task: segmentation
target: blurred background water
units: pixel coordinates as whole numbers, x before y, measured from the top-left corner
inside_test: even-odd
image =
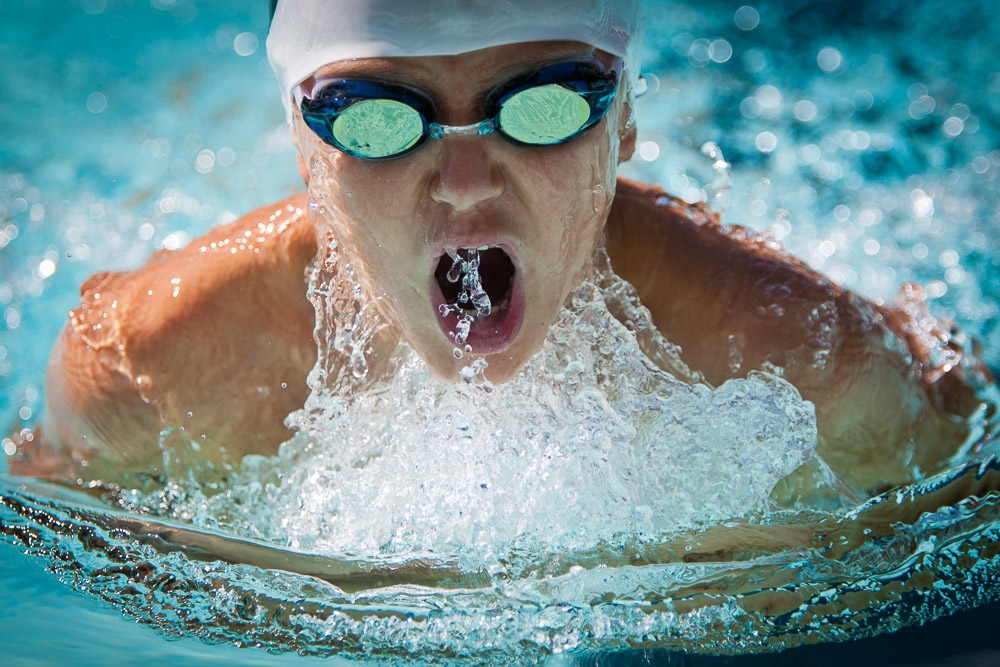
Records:
[[[652,90],[638,102],[638,154],[622,172],[661,185],[685,199],[713,201],[719,178],[702,147],[713,141],[731,165],[732,185],[720,200],[726,222],[770,231],[794,253],[842,284],[872,298],[889,299],[902,282],[914,280],[926,285],[933,312],[956,320],[984,342],[984,357],[993,368],[1000,366],[1000,247],[1000,19],[987,3],[955,0],[711,2],[647,2],[645,65]],[[41,409],[45,360],[68,310],[78,303],[78,285],[94,271],[134,267],[156,249],[178,247],[211,227],[301,188],[282,108],[264,53],[268,3],[231,0],[0,0],[0,169],[0,426],[32,424]],[[0,544],[0,629],[18,662],[43,664],[56,657],[83,664],[135,658],[248,662],[265,656],[203,645],[194,640],[168,642],[56,582],[12,544]],[[989,607],[911,633],[879,650],[866,641],[796,656],[814,665],[884,649],[883,664],[914,664],[991,647],[967,627],[994,627],[1000,613]],[[54,634],[62,639],[51,651],[41,645]],[[666,664],[688,664],[661,654],[654,658]],[[929,647],[952,644],[941,654]]]

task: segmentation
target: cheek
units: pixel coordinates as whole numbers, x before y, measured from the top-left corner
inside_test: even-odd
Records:
[[[329,225],[336,233],[340,241],[348,243],[355,241],[359,244],[376,229],[371,223],[378,223],[383,219],[375,213],[385,210],[383,179],[370,178],[370,165],[352,159],[326,144],[304,124],[301,118],[297,113],[295,132],[300,159],[308,173],[307,183],[310,203],[320,215],[319,223]]]
[[[607,130],[610,118],[579,139],[546,156],[544,170],[549,175],[544,200],[535,198],[537,208],[546,212],[540,223],[547,233],[559,235],[560,256],[577,263],[592,256],[608,215],[616,187],[617,141]]]
[[[316,204],[323,222],[331,227],[340,241],[364,262],[389,261],[390,255],[413,251],[413,244],[420,242],[412,223],[412,212],[416,204],[412,191],[412,180],[397,174],[400,170],[380,164],[376,170],[371,164],[356,161],[332,149],[314,153],[310,162],[309,201]]]

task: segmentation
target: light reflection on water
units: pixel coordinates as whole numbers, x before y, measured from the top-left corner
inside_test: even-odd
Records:
[[[638,102],[639,150],[624,173],[660,183],[688,200],[702,199],[717,176],[701,148],[710,140],[723,150],[735,181],[725,197],[726,222],[769,230],[792,251],[842,284],[874,298],[889,299],[901,283],[914,279],[926,285],[934,309],[983,339],[987,363],[1000,366],[1000,266],[1000,150],[1000,66],[995,42],[998,18],[974,3],[760,3],[738,9],[733,3],[649,3],[647,69],[655,73],[651,92]],[[41,409],[41,382],[47,352],[82,280],[95,270],[138,265],[155,248],[175,248],[209,227],[295,190],[298,180],[283,118],[262,53],[267,4],[170,2],[128,4],[107,0],[85,0],[56,18],[48,15],[44,3],[5,1],[0,10],[0,57],[21,65],[0,71],[5,98],[0,124],[4,136],[32,138],[0,144],[0,424],[32,423]],[[356,606],[366,602],[340,578],[341,599],[324,584],[293,576],[264,584],[252,566],[216,566],[213,555],[315,575],[315,568],[344,567],[250,546],[153,523],[147,528],[72,496],[61,505],[42,499],[54,490],[10,491],[2,518],[14,545],[26,540],[64,579],[124,606],[144,610],[169,632],[200,632],[176,620],[192,608],[212,620],[200,634],[227,641],[241,638],[306,650],[329,650],[322,633],[332,633],[364,655],[364,642],[419,643],[421,634],[407,625],[336,617],[331,605]],[[882,630],[995,599],[995,564],[996,520],[991,499],[976,508],[950,504],[937,516],[921,519],[878,545],[897,558],[884,581],[897,575],[917,592],[928,571],[954,587],[940,599],[916,594],[871,616],[871,629]],[[607,631],[605,647],[620,647],[624,608],[595,604],[587,617],[535,604],[535,590],[522,604],[541,612],[542,633],[518,638],[524,644],[552,649]],[[808,636],[809,621],[793,613],[760,626],[722,606],[720,643],[786,628],[784,638]],[[496,625],[473,626],[468,617],[442,615],[434,631],[455,633],[470,647],[502,626],[511,608],[487,603]],[[804,579],[841,581],[837,594],[863,595],[866,576],[838,570],[839,563],[801,558]],[[690,619],[649,616],[649,634],[682,649],[706,627]],[[545,562],[553,590],[601,599],[602,585],[557,562]],[[453,575],[440,563],[419,570],[429,588],[380,601],[388,606],[445,604],[435,583]],[[843,614],[828,617],[825,637],[860,636],[857,620]],[[760,584],[791,561],[751,562],[747,582]],[[681,591],[663,578],[661,591],[636,593],[636,602],[652,605]],[[579,563],[616,563],[613,553],[577,553]],[[805,591],[784,581],[814,605],[831,604],[822,591]],[[491,583],[495,587],[518,599],[518,582]],[[308,600],[316,614],[291,621]],[[270,107],[233,101],[271,99]],[[250,627],[262,612],[274,621]],[[136,589],[122,586],[124,566]],[[485,582],[460,580],[470,590]],[[862,571],[871,563],[855,553]]]

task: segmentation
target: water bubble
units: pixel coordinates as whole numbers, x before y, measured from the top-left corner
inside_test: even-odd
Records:
[[[750,49],[743,54],[742,61],[744,69],[749,73],[753,74],[758,73],[764,70],[768,67],[767,55],[764,51],[757,49]]]
[[[940,254],[938,260],[939,265],[943,268],[948,268],[958,266],[960,259],[959,253],[953,249],[948,249]]]
[[[217,163],[225,167],[231,166],[235,162],[236,154],[232,148],[224,147],[217,152]]]
[[[259,46],[259,40],[256,34],[249,32],[242,32],[235,37],[233,41],[233,50],[240,56],[246,57],[254,54],[257,50]]]
[[[793,106],[793,112],[796,119],[802,122],[810,122],[816,118],[818,110],[816,104],[810,100],[800,100]]]
[[[769,153],[773,151],[777,148],[778,141],[776,135],[769,131],[763,131],[758,134],[755,140],[755,145],[758,150],[763,153]]]
[[[466,313],[459,314],[459,316],[454,333],[454,338],[456,345],[460,346],[464,345],[470,331],[471,325],[474,320],[472,316]]]
[[[99,114],[106,110],[107,106],[107,97],[101,92],[95,91],[90,94],[87,99],[86,104],[88,111],[94,114]]]
[[[705,38],[700,38],[693,41],[690,45],[687,55],[691,64],[698,67],[702,67],[708,64],[711,60],[711,42]]]
[[[461,369],[459,373],[462,380],[467,383],[470,384],[474,383],[476,375],[476,373],[472,366],[466,366]]]
[[[176,250],[182,247],[188,242],[189,238],[186,232],[178,231],[167,235],[162,241],[161,245],[164,249],[171,250]]]
[[[907,87],[907,97],[912,101],[916,101],[928,95],[929,91],[924,83],[916,82]]]
[[[712,61],[716,63],[725,63],[732,57],[733,49],[730,43],[724,39],[717,39],[712,41],[709,47],[709,56]]]
[[[908,108],[909,115],[915,120],[919,120],[934,112],[936,105],[935,99],[928,95],[924,95],[911,103]]]
[[[9,330],[17,329],[20,325],[21,321],[21,315],[19,310],[11,305],[4,312],[4,320]]]
[[[456,283],[461,277],[463,269],[463,261],[460,255],[456,253],[452,265],[447,273],[447,280],[452,283]]]
[[[641,159],[647,162],[653,162],[659,158],[661,150],[659,145],[655,142],[650,140],[641,143],[638,150],[638,154]]]
[[[759,112],[762,117],[773,119],[779,117],[782,111],[783,105],[783,96],[781,90],[771,84],[766,84],[759,87],[755,93],[754,97],[759,105]]]
[[[965,128],[965,124],[964,120],[956,116],[952,116],[945,120],[942,126],[943,133],[950,138],[954,138],[961,134]]]
[[[216,157],[214,151],[207,149],[202,149],[198,154],[195,162],[197,171],[200,173],[205,174],[211,171],[215,165]]]
[[[712,183],[705,185],[705,194],[709,199],[713,209],[720,214],[725,212],[730,200],[729,192],[733,184],[733,179],[730,171],[731,165],[726,160],[720,147],[714,142],[707,142],[701,146],[701,153],[712,159],[712,166],[715,176]]]
[[[862,89],[855,92],[854,101],[856,109],[860,111],[866,111],[871,109],[874,104],[874,96],[870,91]]]
[[[88,15],[99,15],[105,12],[107,8],[107,0],[83,0],[82,4],[82,8]]]
[[[843,57],[838,49],[831,47],[825,47],[818,52],[817,57],[817,64],[824,72],[833,73],[841,69],[843,62]]]
[[[758,11],[753,6],[743,6],[736,10],[734,17],[735,23],[739,29],[746,31],[754,30],[759,24],[760,18]]]
[[[39,276],[44,279],[51,277],[56,271],[56,263],[50,259],[45,259],[38,265],[37,271]]]
[[[933,216],[935,207],[933,199],[920,190],[915,190],[912,197],[912,206],[913,214],[919,218],[927,218]]]
[[[947,269],[945,272],[945,281],[952,285],[959,285],[965,281],[966,277],[966,271],[960,266],[956,266]]]

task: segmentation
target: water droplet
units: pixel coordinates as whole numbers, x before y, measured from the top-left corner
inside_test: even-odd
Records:
[[[463,260],[457,253],[453,259],[453,263],[446,276],[448,281],[455,284],[461,277],[463,266]]]

